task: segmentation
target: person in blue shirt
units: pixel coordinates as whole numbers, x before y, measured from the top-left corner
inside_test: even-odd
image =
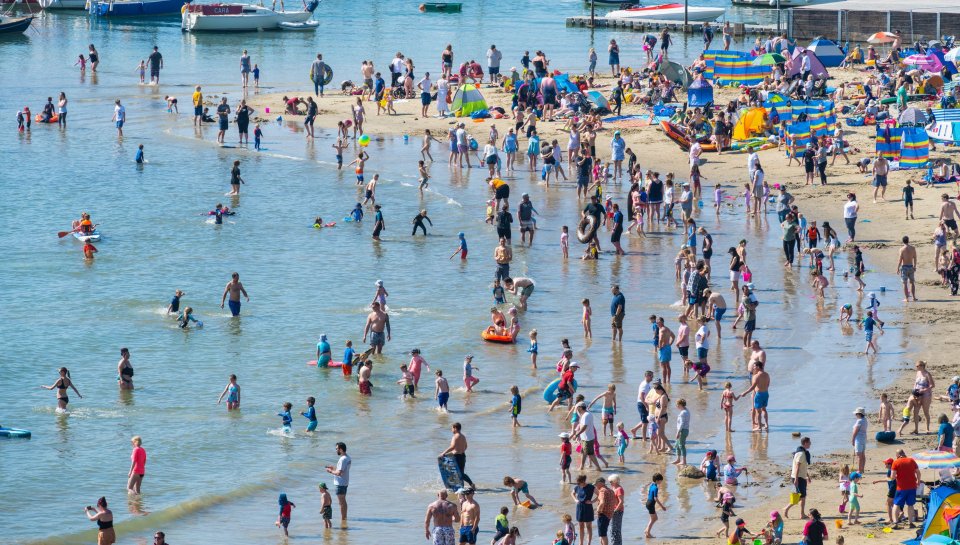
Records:
[[[463,232],[459,232],[457,236],[459,241],[457,250],[447,259],[451,259],[459,253],[461,257],[461,260],[465,260],[467,258],[468,250],[467,243],[465,239],[465,235]]]
[[[258,122],[255,127],[254,133],[255,141],[255,150],[260,150],[261,146],[261,140],[263,132]]]
[[[867,311],[867,314],[861,323],[865,333],[866,346],[864,354],[869,354],[870,349],[873,348],[875,354],[877,354],[878,350],[873,338],[874,328],[876,321],[873,316],[873,311]]]
[[[174,313],[179,313],[180,301],[181,298],[185,293],[179,289],[175,291],[175,294],[171,300],[167,310],[167,314]]]
[[[386,86],[385,81],[382,77],[380,72],[376,72],[375,76],[374,93],[376,102],[380,102],[383,98],[384,91]]]
[[[518,417],[521,411],[521,406],[522,400],[519,394],[519,387],[515,385],[511,387],[510,391],[512,395],[511,404],[511,415],[513,427],[521,427],[518,421]]]
[[[384,222],[383,215],[381,211],[381,205],[375,205],[375,220],[374,229],[372,235],[372,239],[379,241],[381,232],[385,227]]]
[[[356,203],[354,208],[350,214],[350,220],[356,222],[361,222],[363,218],[364,214],[361,203]]]
[[[326,367],[332,358],[332,353],[330,345],[325,334],[322,334],[317,345],[317,367],[320,368]]]
[[[945,414],[941,414],[938,420],[939,424],[936,450],[951,452],[953,451],[954,435],[954,429],[948,418]]]
[[[652,478],[652,481],[647,490],[647,496],[645,506],[650,515],[650,519],[645,530],[645,537],[649,539],[655,537],[650,533],[654,524],[658,519],[656,512],[656,507],[658,504],[662,511],[666,509],[664,505],[659,498],[659,485],[664,479],[661,473],[655,473]]]
[[[342,361],[342,365],[352,365],[353,360],[355,355],[355,352],[352,346],[352,340],[347,340]]]
[[[492,291],[495,303],[496,304],[505,304],[505,295],[504,290],[499,279],[494,279],[494,285]]]
[[[144,156],[144,150],[143,152],[144,147],[142,143],[138,147],[135,158],[136,163],[141,164],[145,163]]]
[[[315,406],[315,398],[311,396],[307,398],[307,409],[305,412],[301,412],[301,415],[308,419],[308,423],[306,431],[311,432],[315,431],[318,424],[318,420],[316,416]]]
[[[285,402],[283,405],[283,411],[277,414],[279,416],[282,418],[283,431],[287,433],[291,431],[292,417],[290,411],[293,405],[289,402]]]
[[[938,396],[938,400],[951,403],[953,405],[960,404],[960,376],[954,376],[951,383],[948,387],[947,392],[947,396]]]

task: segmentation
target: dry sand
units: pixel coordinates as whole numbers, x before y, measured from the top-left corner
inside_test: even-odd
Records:
[[[770,184],[787,183],[803,209],[821,211],[839,218],[847,191],[856,191],[861,208],[857,234],[871,264],[886,273],[895,274],[901,237],[906,234],[918,248],[920,265],[917,275],[919,302],[904,303],[903,323],[889,320],[887,324],[907,328],[916,342],[906,347],[908,354],[892,386],[886,389],[898,414],[914,380],[912,360],[924,359],[937,382],[936,395],[942,395],[958,367],[949,361],[960,342],[956,300],[939,283],[939,277],[934,270],[931,237],[939,213],[940,193],[956,191],[954,186],[918,187],[915,196],[915,220],[905,220],[900,190],[907,179],[920,179],[922,171],[891,172],[886,202],[872,203],[871,178],[859,173],[853,163],[867,155],[873,156],[873,127],[845,128],[849,142],[861,151],[850,153],[851,164],[846,166],[840,157],[834,167],[828,167],[829,185],[805,187],[802,167],[787,167],[783,153],[773,150],[759,152]],[[824,516],[832,539],[842,534],[848,544],[893,544],[913,537],[913,530],[886,532],[878,519],[886,517],[886,484],[869,484],[885,477],[883,461],[901,447],[910,453],[936,446],[936,416],[950,411],[947,403],[933,401],[931,434],[900,437],[895,445],[878,445],[873,439],[873,432],[879,428],[876,417],[878,402],[867,408],[871,415],[861,525],[836,530],[839,496],[837,481],[840,466],[852,462],[852,446],[813,444],[812,452],[814,459],[807,508],[817,507]],[[407,134],[418,141],[427,127],[442,142],[454,119],[420,118],[420,100],[395,101],[396,116],[377,115],[373,102],[364,103],[367,110],[366,133],[372,136]],[[685,179],[688,157],[655,126],[620,129],[629,146],[636,151],[640,165],[652,166],[663,173],[672,171]],[[784,476],[780,498],[761,506],[748,505],[736,509],[751,530],[758,531],[768,522],[770,510],[782,510],[792,489],[786,486],[789,469],[786,459],[784,465],[753,468],[761,482]],[[701,168],[707,189],[715,182],[734,183],[738,189],[747,180],[744,154],[704,154],[706,162]],[[338,121],[350,118],[350,108],[356,97],[330,93],[319,102],[320,113],[315,126],[334,131]],[[284,110],[282,95],[307,97],[307,89],[257,95],[249,100],[261,121],[273,121]],[[712,533],[719,525],[719,516],[704,521],[701,528],[661,528],[659,533],[697,535],[701,541],[720,542]],[[491,123],[497,125],[502,136],[513,123],[511,119],[488,120],[479,123],[467,120],[467,129],[476,136],[485,135]],[[565,147],[567,136],[560,132],[563,123],[540,123],[537,128],[542,141],[555,138]],[[793,509],[793,519],[786,521],[784,543],[800,542],[803,521],[797,520],[800,511]],[[482,88],[489,106],[502,106],[509,112],[510,95],[486,86]],[[834,69],[834,82],[863,80],[863,72]],[[601,157],[609,157],[607,144],[613,130],[608,126],[597,138]],[[716,102],[722,104],[736,97],[735,91],[717,89]],[[940,147],[930,157],[949,157],[956,154],[955,149]],[[623,115],[644,113],[639,105],[624,105]],[[647,518],[638,511],[629,524],[645,524]],[[446,146],[434,146],[435,156],[442,163]],[[840,415],[841,426],[852,425],[851,415]],[[846,238],[842,222],[836,222],[841,240]],[[924,479],[931,479],[932,472],[924,471]],[[608,86],[600,91],[608,92],[610,80],[601,81]],[[272,114],[263,114],[264,107],[270,107]],[[657,526],[669,524],[668,519]]]

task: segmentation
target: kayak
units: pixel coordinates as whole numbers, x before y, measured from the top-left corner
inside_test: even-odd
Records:
[[[101,239],[101,235],[96,228],[92,233],[87,234],[83,234],[78,231],[72,233],[74,237],[78,240],[82,242],[99,242]]]
[[[497,335],[492,333],[487,330],[481,331],[481,338],[486,341],[495,343],[508,344],[512,344],[515,342],[514,338],[508,335]]]
[[[15,438],[30,438],[32,433],[28,430],[14,428],[0,427],[0,437]]]

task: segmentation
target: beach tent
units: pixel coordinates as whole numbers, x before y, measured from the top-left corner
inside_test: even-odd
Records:
[[[905,127],[903,131],[901,143],[900,160],[900,169],[907,169],[922,168],[926,167],[929,160],[929,140],[924,127]]]
[[[942,536],[952,540],[960,538],[960,489],[947,485],[942,485],[931,490],[926,520],[919,535],[918,539],[906,542],[916,545],[922,542],[937,542],[936,536]]]
[[[692,83],[687,90],[688,104],[689,107],[703,107],[713,102],[714,98],[713,91],[713,87],[707,80],[697,80]]]
[[[571,81],[568,74],[561,74],[554,77],[558,90],[563,91],[570,93],[574,93],[579,92],[579,89],[575,83]]]
[[[810,124],[807,122],[795,122],[787,126],[786,132],[794,141],[798,149],[804,148],[810,143],[811,139]]]
[[[900,154],[903,129],[898,127],[893,127],[889,125],[877,125],[875,151],[888,160],[897,160]]]
[[[753,86],[763,82],[763,78],[773,72],[771,66],[752,66],[753,57],[749,53],[728,51],[721,55],[716,55],[713,68],[713,77],[715,85],[732,86],[744,85]]]
[[[464,117],[469,116],[473,113],[478,111],[487,109],[488,107],[486,102],[477,86],[473,84],[463,84],[457,90],[452,100],[451,109],[457,117]]]
[[[792,59],[789,76],[795,76],[801,74],[802,61],[801,56],[807,56],[810,60],[811,73],[816,77],[828,78],[828,73],[822,61],[815,52],[798,46],[793,50]]]
[[[816,38],[806,50],[814,52],[821,62],[824,67],[838,67],[843,61],[845,57],[842,50],[833,41],[822,38]]]
[[[610,111],[609,104],[607,98],[603,96],[603,94],[597,91],[587,91],[586,96],[587,100],[591,103],[592,107],[597,109]]]
[[[764,132],[767,112],[764,108],[756,107],[746,110],[740,110],[739,118],[734,127],[732,136],[733,140],[746,140]]]
[[[927,135],[932,139],[939,142],[952,143],[960,143],[960,109],[937,109],[933,111],[934,123],[933,127],[927,129]]]
[[[670,81],[674,83],[679,83],[683,89],[687,89],[694,79],[686,68],[679,64],[671,61],[667,61],[661,65],[660,72]]]

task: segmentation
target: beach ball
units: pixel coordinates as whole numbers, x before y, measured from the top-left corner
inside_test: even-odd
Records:
[[[370,137],[369,136],[364,134],[365,135],[361,135],[358,139],[358,143],[361,147],[365,147],[369,145],[370,141]]]

